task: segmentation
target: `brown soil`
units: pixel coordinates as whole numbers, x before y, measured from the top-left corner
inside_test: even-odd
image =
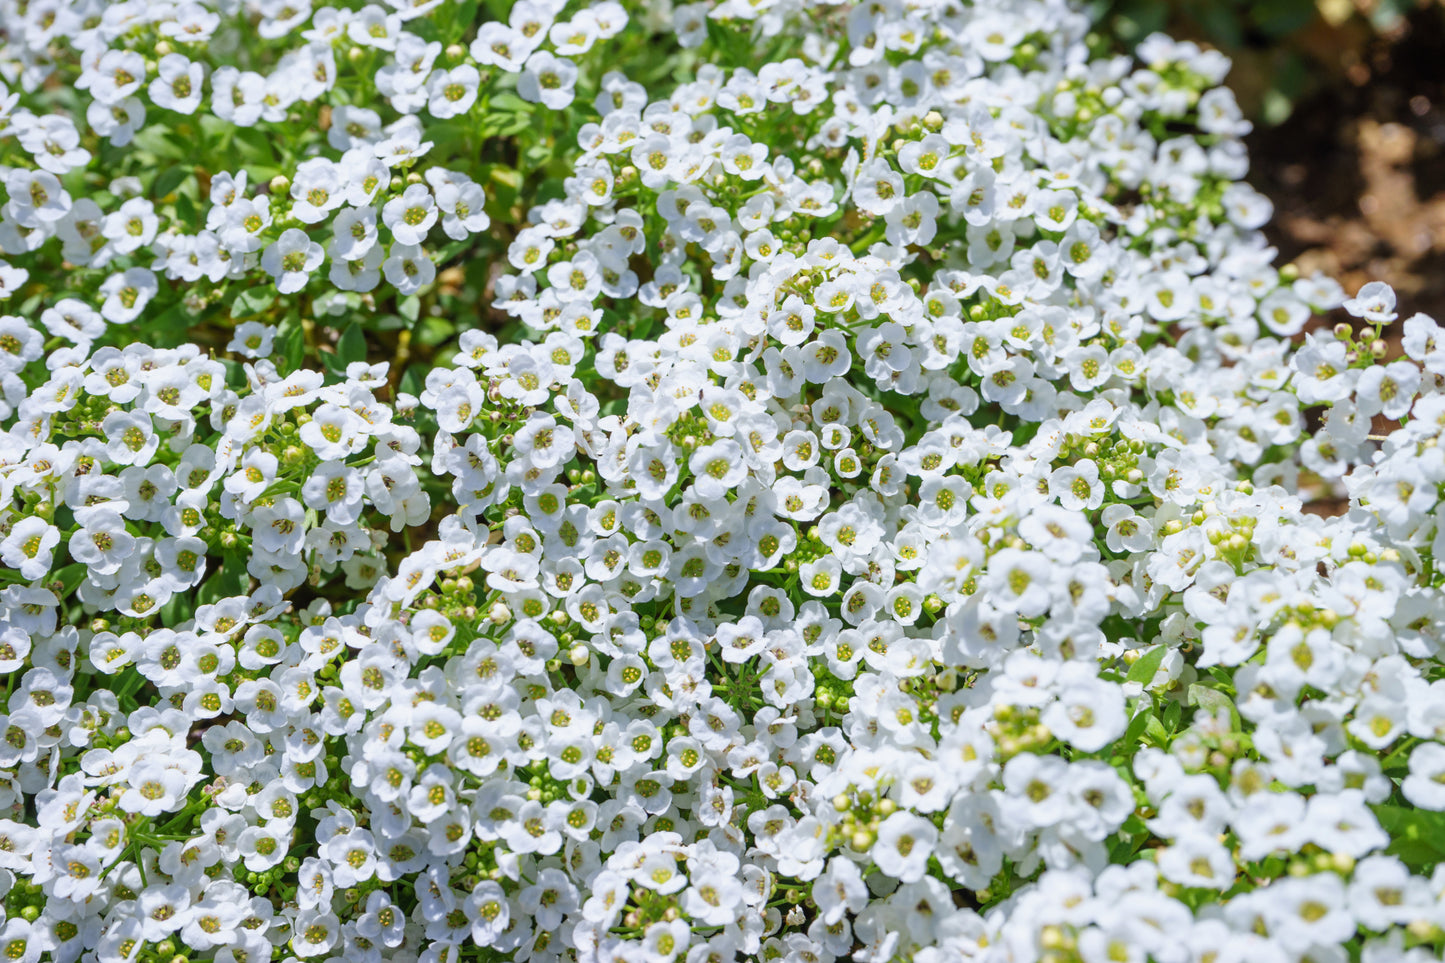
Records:
[[[1322,31],[1313,48],[1323,75],[1319,91],[1300,104],[1286,123],[1274,128],[1258,126],[1248,140],[1252,159],[1251,183],[1275,203],[1275,218],[1266,231],[1284,263],[1293,261],[1307,274],[1317,269],[1337,279],[1352,293],[1368,280],[1385,280],[1399,292],[1402,317],[1418,311],[1445,320],[1445,11],[1434,7],[1416,12],[1398,29],[1386,36]],[[1258,75],[1247,58],[1229,79],[1245,102]]]

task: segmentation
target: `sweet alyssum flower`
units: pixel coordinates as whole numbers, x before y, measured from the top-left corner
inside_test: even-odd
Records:
[[[7,8],[0,220],[0,455],[0,809],[5,954],[17,959],[294,958],[784,960],[1218,958],[1408,960],[1439,955],[1440,888],[1427,847],[1441,782],[1440,620],[1441,332],[1426,316],[1406,320],[1399,358],[1375,343],[1401,305],[1383,285],[1357,292],[1277,266],[1259,232],[1270,204],[1245,184],[1244,130],[1218,55],[1152,35],[1130,57],[1101,54],[1087,18],[1057,0],[1009,6],[693,4],[656,19],[614,4],[519,3],[467,19],[443,4],[250,4],[240,19],[204,4]],[[1305,511],[1319,483],[1350,506],[1334,519]]]

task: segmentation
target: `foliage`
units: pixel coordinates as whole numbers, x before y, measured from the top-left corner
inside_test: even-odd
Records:
[[[1109,36],[1130,45],[1161,29],[1199,38],[1232,57],[1247,56],[1249,95],[1242,100],[1247,115],[1268,124],[1282,123],[1302,98],[1321,89],[1323,79],[1335,76],[1345,55],[1357,55],[1369,41],[1398,31],[1413,8],[1439,5],[1433,0],[1163,0],[1098,0],[1090,6]],[[1238,89],[1238,75],[1231,82]]]

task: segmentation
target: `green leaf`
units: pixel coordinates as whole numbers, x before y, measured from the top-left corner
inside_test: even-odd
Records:
[[[1136,700],[1136,710],[1119,742],[1122,746],[1130,746],[1136,743],[1154,715],[1152,702],[1146,697]]]
[[[1123,834],[1116,834],[1113,842],[1109,849],[1109,858],[1112,863],[1126,863],[1137,851],[1142,840]]]
[[[412,322],[416,322],[419,316],[420,310],[420,299],[415,295],[410,295],[399,302],[397,306],[397,310],[400,315]]]
[[[185,192],[177,194],[175,205],[176,216],[187,228],[196,229],[199,225],[195,204]]]
[[[435,347],[456,333],[455,325],[444,318],[430,318],[423,319],[414,335],[415,342],[427,347]]]
[[[1214,687],[1196,683],[1190,685],[1187,690],[1189,705],[1197,706],[1212,714],[1217,714],[1218,710],[1225,709],[1230,713],[1232,719],[1238,722],[1238,714],[1232,699],[1225,693]]]
[[[398,386],[398,392],[414,395],[419,395],[424,387],[425,367],[418,365],[411,365],[403,375]]]
[[[219,599],[240,594],[245,590],[249,579],[246,568],[246,557],[238,551],[228,551],[223,553],[221,561],[212,575],[197,589],[196,600],[197,604],[212,604]]]
[[[338,339],[336,353],[342,366],[355,362],[366,360],[366,340],[364,330],[359,322],[352,322]]]
[[[138,673],[134,667],[128,666],[123,669],[111,683],[110,688],[116,695],[122,709],[127,709],[131,706],[128,701],[130,697],[142,689],[147,683],[146,678]]]
[[[233,133],[233,145],[247,162],[248,169],[252,167],[254,162],[274,162],[275,158],[273,141],[261,130],[253,127],[236,129]]]
[[[1413,739],[1407,739],[1380,761],[1381,769],[1387,773],[1397,770],[1403,771],[1407,768],[1409,756],[1419,741]]]
[[[150,124],[138,131],[133,140],[135,147],[149,152],[158,158],[167,158],[181,161],[191,153],[191,149],[182,143],[179,139],[168,136],[166,125],[158,124]]]
[[[296,323],[289,333],[285,336],[281,353],[287,364],[289,372],[300,369],[305,353],[305,334],[300,324]]]
[[[463,251],[475,244],[470,238],[459,241],[452,241],[442,247],[437,253],[436,258],[436,262],[440,265],[450,261]]]
[[[81,581],[85,579],[87,572],[87,566],[81,563],[76,563],[62,568],[56,573],[56,577],[61,581],[64,587],[61,597],[68,598],[78,587]]]
[[[479,0],[461,0],[456,6],[454,17],[456,22],[460,24],[468,24],[474,22],[479,6]]]
[[[1182,704],[1176,700],[1171,699],[1166,704],[1162,719],[1162,724],[1165,730],[1172,733],[1178,730],[1183,708]]]
[[[1386,852],[1397,856],[1415,873],[1430,873],[1435,865],[1445,860],[1445,813],[1381,804],[1372,807],[1383,829],[1393,838]]]
[[[149,323],[152,332],[164,333],[166,344],[157,346],[168,347],[185,342],[197,321],[182,301],[171,306],[154,317]]]
[[[490,103],[491,110],[501,112],[530,112],[534,106],[512,91],[504,91],[492,97]]]
[[[232,318],[245,318],[259,314],[268,308],[275,301],[276,295],[274,288],[268,285],[246,288],[232,301],[231,312]]]
[[[175,165],[158,175],[153,185],[153,193],[156,200],[162,199],[171,193],[184,182],[191,172],[188,168],[181,165]]]
[[[1158,645],[1151,649],[1138,659],[1130,668],[1126,677],[1127,681],[1145,684],[1152,680],[1159,668],[1168,650],[1167,645]]]
[[[495,184],[508,187],[516,190],[521,187],[523,180],[522,174],[514,169],[499,165],[492,168],[489,174],[489,180]]]
[[[1254,22],[1261,32],[1271,39],[1278,38],[1302,28],[1311,22],[1316,15],[1315,5],[1307,0],[1256,0],[1250,6],[1250,14]]]
[[[231,359],[223,358],[217,358],[216,360],[226,369],[226,385],[236,389],[242,389],[247,383],[245,369],[241,363]]]
[[[1242,28],[1238,12],[1227,4],[1219,3],[1215,0],[1210,0],[1198,6],[1195,13],[1214,41],[1230,48],[1238,47],[1242,40]]]

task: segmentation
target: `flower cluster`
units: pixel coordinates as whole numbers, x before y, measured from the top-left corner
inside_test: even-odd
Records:
[[[1417,314],[1391,351],[1396,295],[1278,268],[1260,232],[1270,204],[1244,184],[1246,131],[1218,55],[1154,35],[1130,56],[1111,53],[1064,0],[967,3],[702,2],[659,12],[607,2],[67,3],[0,4],[0,185],[0,418],[0,954],[20,963],[306,960],[729,961],[1417,961],[1445,950],[1445,575],[1433,562],[1445,549],[1445,329]],[[1311,492],[1348,500],[1344,513],[1316,515]]]

